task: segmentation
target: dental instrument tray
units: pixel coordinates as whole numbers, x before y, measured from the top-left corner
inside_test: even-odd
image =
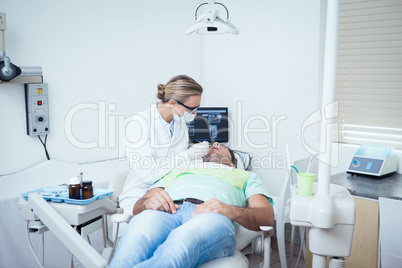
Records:
[[[367,175],[378,177],[382,177],[389,174],[397,171],[397,157],[394,152],[394,148],[389,146],[369,145],[361,145],[354,155],[349,167],[346,173],[351,173]]]
[[[93,197],[88,199],[73,199],[69,198],[68,186],[56,186],[52,187],[45,187],[23,193],[22,196],[27,200],[30,193],[37,192],[47,201],[51,201],[57,203],[64,202],[70,204],[85,205],[97,200],[107,197],[112,195],[114,191],[109,189],[101,189],[95,188],[93,191]]]

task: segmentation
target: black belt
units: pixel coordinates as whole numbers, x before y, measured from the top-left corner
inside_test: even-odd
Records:
[[[192,198],[186,198],[182,200],[177,200],[173,202],[176,204],[183,204],[184,202],[188,202],[194,204],[201,204],[205,202],[203,201],[198,199]]]

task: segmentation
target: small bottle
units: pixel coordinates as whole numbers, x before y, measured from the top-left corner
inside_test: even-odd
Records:
[[[82,199],[88,199],[93,197],[93,190],[92,181],[88,181],[90,180],[86,181],[83,181],[82,185]]]
[[[81,189],[80,178],[75,177],[70,179],[69,188],[69,198],[72,199],[81,199]]]

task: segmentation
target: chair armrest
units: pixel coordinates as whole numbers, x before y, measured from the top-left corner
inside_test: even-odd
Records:
[[[268,236],[272,236],[274,233],[274,228],[271,226],[260,226],[260,230],[264,232],[264,235]]]
[[[128,223],[131,219],[133,216],[134,215],[124,214],[113,214],[111,217],[111,221],[115,223],[121,223],[125,222]]]
[[[252,251],[258,254],[263,256],[263,262],[257,267],[267,268],[270,266],[270,262],[271,242],[271,237],[274,233],[274,228],[271,226],[260,226],[260,228],[262,235],[258,237],[255,238],[252,242]]]

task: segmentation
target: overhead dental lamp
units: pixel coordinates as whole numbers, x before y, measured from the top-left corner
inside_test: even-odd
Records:
[[[43,79],[42,78],[42,67],[19,67],[11,63],[10,57],[6,56],[5,47],[5,38],[4,32],[6,28],[6,13],[0,11],[0,83],[3,82],[28,83],[42,83]]]
[[[198,6],[195,12],[195,19],[194,17],[195,24],[186,31],[186,36],[192,33],[203,34],[225,34],[229,33],[237,35],[239,34],[239,30],[231,23],[228,10],[225,5],[221,3],[209,0],[208,2],[203,3]],[[223,15],[219,11],[223,11],[227,14]]]

